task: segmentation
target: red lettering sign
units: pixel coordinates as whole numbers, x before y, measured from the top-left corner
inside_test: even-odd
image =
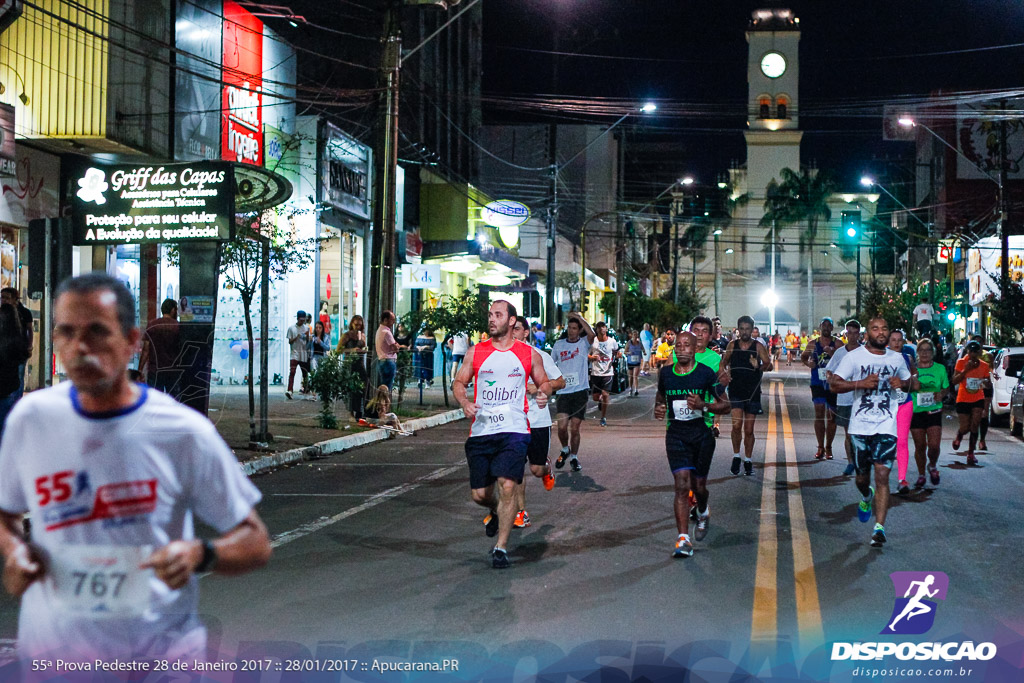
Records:
[[[223,45],[223,79],[225,83],[222,96],[222,159],[262,166],[263,133],[262,114],[262,55],[263,23],[232,0],[226,0],[224,4]]]

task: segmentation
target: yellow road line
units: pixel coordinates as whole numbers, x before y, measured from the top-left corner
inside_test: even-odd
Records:
[[[801,643],[809,648],[819,646],[824,640],[823,628],[810,541],[802,499],[794,438],[786,404],[784,388],[780,393],[781,413],[787,467],[788,503],[793,549],[795,585],[798,630]]]
[[[777,457],[777,446],[775,397],[779,384],[772,381],[769,396],[769,414],[765,448],[765,465],[763,469],[763,476],[756,570],[751,631],[751,640],[767,639],[774,640],[778,637],[777,602],[778,596],[777,569],[778,547],[776,498],[775,484],[777,471],[775,464]]]

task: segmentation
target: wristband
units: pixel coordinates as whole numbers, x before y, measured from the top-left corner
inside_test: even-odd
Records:
[[[209,571],[215,568],[218,560],[216,551],[211,541],[204,539],[201,541],[203,553],[201,560],[195,569],[195,573],[200,573]]]

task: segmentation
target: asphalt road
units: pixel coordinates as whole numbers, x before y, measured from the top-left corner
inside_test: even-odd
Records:
[[[1003,429],[992,429],[978,468],[950,449],[954,420],[945,420],[940,486],[893,498],[884,549],[869,547],[870,525],[856,521],[857,492],[851,477],[843,477],[842,437],[837,437],[835,461],[816,461],[807,371],[785,368],[765,378],[765,415],[758,419],[754,476],[732,476],[727,416],[709,477],[711,529],[691,559],[673,559],[672,480],[664,453],[663,424],[653,419],[653,378],[646,379],[640,398],[614,397],[605,429],[590,414],[583,431],[580,474],[560,470],[552,492],[531,479],[526,487],[532,527],[512,532],[509,570],[491,570],[482,509],[470,502],[463,447],[468,424],[459,422],[255,478],[265,497],[259,509],[276,542],[269,567],[241,578],[203,577],[202,611],[211,631],[211,644],[225,659],[328,660],[347,671],[298,676],[306,680],[427,680],[439,674],[392,673],[382,677],[372,662],[459,662],[458,679],[527,680],[539,671],[546,680],[573,680],[601,668],[607,680],[679,680],[684,666],[704,680],[856,680],[849,671],[863,662],[830,662],[832,642],[885,640],[994,642],[1001,650],[992,662],[952,662],[953,680],[996,680],[1004,658],[1019,659],[1024,595],[1019,577],[1022,476],[1018,467],[1024,448]],[[898,571],[945,572],[950,586],[927,635],[879,636],[894,611],[894,587],[889,574]],[[6,597],[0,605],[0,637],[14,639],[16,605]],[[289,680],[285,671],[244,680]],[[975,671],[957,678],[961,664]]]

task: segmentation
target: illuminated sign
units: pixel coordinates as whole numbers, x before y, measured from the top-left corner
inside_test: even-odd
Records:
[[[441,269],[439,264],[428,264],[408,265],[402,265],[401,271],[402,273],[402,288],[407,289],[436,289],[440,287],[441,275]]]
[[[489,203],[481,209],[481,217],[484,223],[497,228],[508,227],[516,227],[526,222],[530,217],[530,211],[527,206],[519,202],[511,200],[497,200]]]
[[[222,94],[223,123],[222,128],[222,159],[262,166],[263,135],[262,112],[262,59],[263,23],[232,0],[226,0],[224,4],[223,47],[223,80],[225,84]]]
[[[939,243],[937,259],[937,263],[948,263],[951,258],[955,264],[961,262],[961,250],[959,240],[955,239],[941,239]]]
[[[130,244],[147,243],[169,243],[231,239],[235,206],[234,176],[230,165],[222,162],[197,162],[161,165],[141,165],[87,165],[70,177],[73,243],[78,246],[104,243]]]

